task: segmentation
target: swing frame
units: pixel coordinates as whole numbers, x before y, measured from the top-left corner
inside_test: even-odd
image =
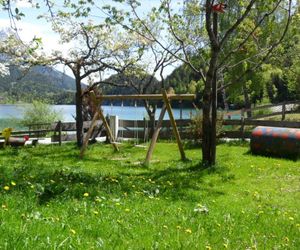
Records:
[[[90,97],[96,108],[96,111],[91,123],[91,125],[84,139],[83,144],[81,148],[80,154],[80,158],[83,158],[85,151],[87,148],[90,137],[98,119],[102,120],[104,125],[110,142],[116,151],[119,151],[119,149],[114,138],[110,127],[102,111],[101,106],[102,102],[106,100],[158,100],[162,100],[164,103],[159,116],[147,153],[144,165],[149,165],[162,125],[162,122],[167,110],[170,120],[174,135],[176,139],[179,150],[181,156],[181,160],[187,160],[185,154],[179,131],[174,117],[171,105],[171,100],[189,100],[191,101],[195,99],[195,94],[173,94],[169,93],[164,89],[162,89],[162,94],[150,94],[128,95],[102,95],[96,96],[94,92],[90,90]]]

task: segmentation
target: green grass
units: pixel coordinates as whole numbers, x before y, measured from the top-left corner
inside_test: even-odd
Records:
[[[0,150],[0,244],[0,249],[91,249],[95,248],[114,249],[274,249],[300,249],[300,218],[299,213],[300,201],[299,162],[283,159],[275,159],[251,155],[248,151],[249,144],[226,143],[218,146],[218,165],[210,169],[203,169],[199,163],[201,152],[199,148],[187,148],[186,152],[190,162],[180,162],[176,144],[162,142],[157,145],[151,166],[147,168],[139,164],[145,157],[146,150],[123,143],[120,153],[114,153],[110,145],[92,145],[83,160],[78,159],[78,151],[73,144],[68,144],[61,147],[54,145]],[[4,190],[5,185],[10,190]]]

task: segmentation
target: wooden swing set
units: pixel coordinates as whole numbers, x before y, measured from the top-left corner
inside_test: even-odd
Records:
[[[92,120],[91,125],[84,139],[80,154],[81,159],[88,145],[89,139],[95,127],[97,120],[99,119],[102,121],[107,133],[110,142],[116,151],[120,151],[113,135],[110,127],[105,117],[101,108],[102,102],[108,100],[112,101],[113,100],[163,100],[164,103],[162,108],[149,146],[144,165],[149,165],[158,137],[166,111],[168,112],[170,120],[177,143],[181,156],[181,160],[186,160],[186,158],[181,139],[174,117],[171,105],[171,100],[189,100],[191,101],[195,99],[195,95],[191,94],[175,94],[169,93],[164,89],[162,89],[162,94],[151,94],[129,95],[102,95],[96,96],[92,90],[90,93],[90,97],[96,109],[96,111]]]

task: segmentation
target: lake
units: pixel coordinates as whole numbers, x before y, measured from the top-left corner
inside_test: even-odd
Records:
[[[124,107],[118,106],[102,106],[104,111],[105,115],[117,115],[119,119],[134,120],[141,120],[145,117],[147,117],[147,113],[144,107],[122,106]],[[24,112],[25,108],[24,107],[29,104],[20,105],[22,104],[0,104],[0,119],[6,119],[10,118],[19,119],[23,117]],[[64,122],[74,122],[75,112],[75,105],[52,105],[53,109],[61,113],[63,118],[62,118]],[[196,109],[182,109],[182,119],[190,119],[191,115],[196,113]],[[180,109],[173,109],[173,112],[176,120],[180,118]],[[156,119],[158,119],[161,109],[158,109],[156,113]],[[164,119],[169,119],[167,112]]]

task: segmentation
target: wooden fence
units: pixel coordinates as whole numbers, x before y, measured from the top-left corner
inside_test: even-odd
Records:
[[[252,128],[259,126],[281,127],[294,128],[300,128],[300,121],[286,121],[286,114],[300,113],[300,101],[296,102],[287,102],[271,105],[266,105],[252,108],[251,110],[244,109],[225,114],[227,118],[232,115],[240,114],[237,119],[224,119],[222,132],[220,133],[219,137],[224,138],[250,138]],[[53,142],[70,141],[76,140],[76,126],[75,122],[58,122],[51,124],[34,124],[29,126],[27,130],[17,131],[13,131],[11,135],[19,137],[26,135],[28,135],[32,138],[41,138],[52,133],[51,137]],[[121,140],[124,138],[132,138],[144,141],[148,140],[151,127],[154,125],[145,119],[143,120],[118,120],[118,139]],[[182,138],[183,139],[193,139],[193,137],[190,119],[178,119],[176,123]],[[160,132],[159,137],[163,139],[173,139],[173,133],[171,124],[169,120],[164,120]],[[265,120],[260,119],[270,117],[281,115],[281,121]],[[92,123],[88,121],[83,124],[84,131],[86,132]],[[247,117],[247,111],[251,111],[252,115],[251,117]],[[102,121],[97,121],[97,127],[101,127]],[[106,136],[105,129],[100,136]],[[3,138],[0,134],[0,139],[4,139]]]
[[[282,102],[277,104],[273,104],[254,107],[250,109],[243,109],[236,111],[228,112],[226,115],[227,117],[234,116],[238,115],[240,119],[257,119],[268,118],[276,116],[281,116],[282,121],[286,119],[286,115],[289,114],[300,114],[300,101],[293,101],[289,102]],[[248,116],[248,114],[251,114],[251,117]]]
[[[219,136],[221,138],[250,138],[251,132],[252,129],[246,129],[247,126],[253,127],[262,126],[296,128],[300,128],[300,121],[275,121],[265,120],[243,119],[237,120],[225,119],[223,122],[223,129]],[[58,122],[53,124],[44,124],[44,129],[32,129],[19,131],[13,131],[12,136],[21,136],[28,135],[32,138],[40,138],[44,137],[51,132],[53,142],[71,141],[76,140],[76,128],[75,123],[69,122]],[[145,141],[149,139],[150,126],[150,122],[146,120],[140,120],[136,121],[130,120],[119,120],[118,139],[121,140],[125,138],[137,139],[141,141]],[[176,122],[181,135],[182,139],[194,139],[191,130],[191,119],[185,119],[183,120],[177,120]],[[160,133],[159,138],[164,139],[174,139],[171,125],[169,120],[164,120],[162,126]],[[86,132],[92,122],[84,122],[84,129]],[[100,136],[106,136],[105,130]],[[97,126],[101,126],[101,121],[98,121]],[[34,128],[34,126],[30,127]]]

